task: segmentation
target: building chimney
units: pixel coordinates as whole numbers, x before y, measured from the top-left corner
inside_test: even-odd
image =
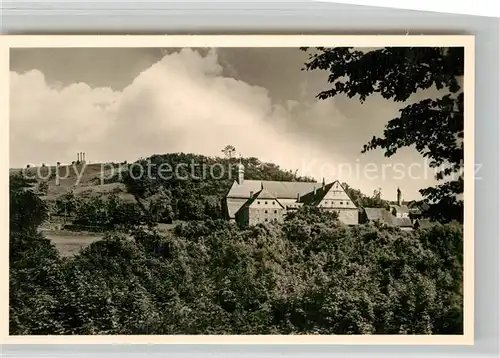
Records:
[[[322,184],[322,188],[326,187],[325,186],[325,180],[323,177]]]
[[[402,194],[400,189],[398,186],[397,191],[397,205],[400,206],[401,206],[401,196]]]
[[[254,194],[254,192],[252,191],[250,191],[250,198],[252,198]]]
[[[81,161],[80,160],[80,154],[78,151],[77,156],[77,162]]]
[[[85,162],[85,152],[81,153],[83,154],[83,162]]]
[[[300,193],[297,193],[297,202],[300,202]]]
[[[315,196],[316,192],[316,188],[314,185],[313,189],[313,193]]]

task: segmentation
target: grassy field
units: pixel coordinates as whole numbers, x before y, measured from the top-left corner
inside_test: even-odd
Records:
[[[105,234],[103,233],[77,232],[66,230],[43,230],[44,236],[51,240],[62,257],[69,257],[77,254],[79,251],[93,243],[103,238]],[[172,224],[158,224],[157,229],[161,232],[172,231],[179,222],[176,222]]]
[[[66,257],[75,255],[82,249],[88,246],[92,243],[99,240],[104,236],[103,234],[85,233],[57,230],[47,230],[49,231],[44,231],[44,235],[51,240],[56,247],[62,257]]]

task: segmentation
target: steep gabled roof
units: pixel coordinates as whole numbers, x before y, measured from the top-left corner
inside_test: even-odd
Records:
[[[272,199],[276,200],[277,199],[276,196],[272,195],[267,189],[263,188],[258,192],[256,196],[254,196],[254,200],[257,199]]]
[[[333,182],[323,186],[321,186],[317,189],[300,197],[300,202],[308,205],[317,206],[327,196],[334,186],[335,184],[339,186],[343,193],[341,197],[337,197],[334,199],[342,199],[350,201],[356,206],[354,202],[347,193],[345,189],[341,183],[337,180]]]
[[[389,226],[393,227],[408,228],[412,228],[413,224],[409,218],[399,218],[394,216],[387,210],[383,208],[363,208],[369,221],[379,221]]]
[[[396,212],[401,213],[409,213],[409,208],[405,205],[390,205],[390,208],[396,210]]]
[[[319,188],[313,188],[313,191],[310,192],[300,197],[300,198],[299,202],[308,205],[316,206],[320,203],[331,188],[333,186],[333,182],[324,186],[320,186]]]
[[[423,229],[432,227],[434,225],[433,222],[427,219],[417,219],[415,223],[419,228],[423,228]]]
[[[410,219],[406,217],[402,218],[394,217],[393,219],[395,226],[403,228],[412,228],[413,226],[413,225]]]
[[[386,224],[387,225],[391,226],[395,226],[394,217],[389,211],[384,208],[374,208],[367,207],[363,208],[366,214],[367,219],[370,221],[379,221]]]
[[[270,193],[266,189],[262,189],[256,193],[244,203],[241,207],[236,213],[235,215],[236,215],[241,211],[247,208],[252,205],[253,202],[258,199],[264,200],[265,199],[272,200],[276,201],[281,208],[285,208],[283,206],[275,196]]]
[[[407,205],[409,209],[415,209],[422,210],[424,211],[429,209],[429,205],[428,205],[424,202],[420,200],[421,201],[412,200],[414,201],[409,202]]]
[[[416,201],[416,200],[412,200],[405,204],[411,209],[412,208],[419,207],[419,202]],[[395,204],[397,204],[396,202]]]

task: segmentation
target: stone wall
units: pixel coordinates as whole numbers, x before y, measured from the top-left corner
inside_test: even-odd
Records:
[[[249,207],[249,225],[255,225],[259,223],[263,223],[276,221],[279,222],[283,222],[284,209],[276,207],[268,207],[270,208],[263,207],[259,208],[255,207]]]
[[[347,225],[358,225],[359,223],[359,214],[358,209],[339,209],[323,208],[321,209],[326,211],[333,212],[337,212],[339,221],[340,221]]]

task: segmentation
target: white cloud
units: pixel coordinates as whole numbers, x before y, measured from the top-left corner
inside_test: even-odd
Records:
[[[311,119],[310,125],[316,127],[324,123],[324,129],[331,129],[341,117],[332,104],[325,101],[317,101],[307,104],[275,104],[266,89],[224,76],[216,52],[212,50],[205,56],[193,50],[185,49],[177,53],[170,54],[142,72],[122,91],[114,91],[109,88],[93,88],[84,83],[77,83],[64,87],[47,83],[42,73],[36,70],[21,74],[11,71],[11,104],[10,108],[11,166],[42,163],[69,162],[76,159],[76,152],[86,151],[88,160],[95,162],[103,161],[134,160],[141,156],[180,151],[219,156],[224,145],[232,143],[243,156],[253,156],[279,164],[286,168],[304,170],[306,175],[318,175],[318,170],[313,166],[306,170],[305,164],[314,160],[319,163],[325,159],[333,163],[342,161],[340,155],[325,150],[315,141],[299,130],[295,123]]]

